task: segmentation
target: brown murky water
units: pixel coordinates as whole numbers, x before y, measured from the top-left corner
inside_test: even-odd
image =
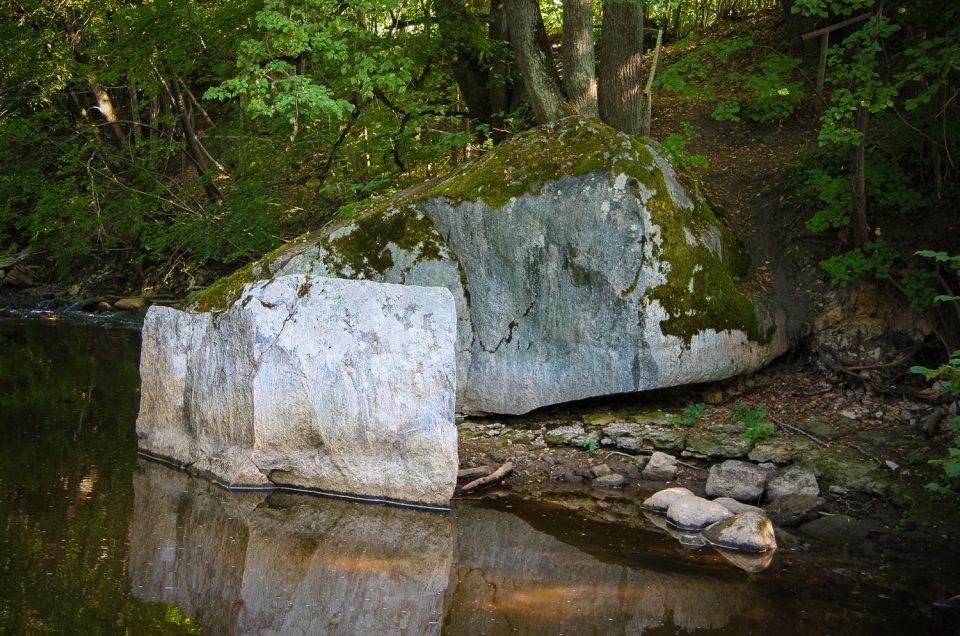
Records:
[[[928,565],[936,560],[898,561],[833,554],[777,554],[768,568],[755,574],[740,570],[712,549],[688,549],[651,525],[590,522],[573,509],[505,497],[490,501],[457,501],[448,515],[363,504],[302,495],[227,492],[207,481],[137,457],[134,427],[138,401],[137,332],[0,319],[0,633],[404,634],[644,634],[679,633],[782,634],[939,634],[956,630],[956,620],[930,604],[949,584]]]

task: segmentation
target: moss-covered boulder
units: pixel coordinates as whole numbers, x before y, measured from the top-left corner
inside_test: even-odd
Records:
[[[626,136],[597,121],[571,118],[521,134],[447,177],[374,204],[355,218],[301,238],[199,295],[196,309],[217,309],[236,299],[244,281],[296,273],[450,288],[457,302],[458,410],[470,412],[523,413],[542,406],[589,397],[716,380],[761,367],[787,348],[781,311],[737,287],[748,265],[740,244],[695,187],[685,188],[669,165],[642,140]]]

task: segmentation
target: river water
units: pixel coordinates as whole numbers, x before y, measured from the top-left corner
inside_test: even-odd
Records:
[[[652,526],[589,520],[568,507],[501,497],[494,500],[456,501],[450,514],[432,513],[300,495],[226,492],[206,480],[137,457],[134,426],[138,407],[138,333],[134,330],[0,317],[0,633],[21,634],[458,634],[905,634],[945,633],[957,626],[952,617],[930,605],[944,585],[908,561],[889,562],[841,553],[777,554],[769,568],[755,574],[739,569],[710,549],[688,549]]]

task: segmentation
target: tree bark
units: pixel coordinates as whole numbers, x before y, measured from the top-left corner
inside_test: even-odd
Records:
[[[853,207],[852,228],[854,242],[859,245],[869,238],[870,230],[867,218],[867,202],[865,186],[865,159],[866,131],[869,112],[866,107],[860,106],[857,111],[855,121],[856,128],[861,134],[860,143],[851,149]]]
[[[603,35],[602,40],[598,91],[600,116],[604,122],[627,134],[638,135],[642,133],[643,93],[642,56],[643,10],[630,2],[617,2],[608,2],[603,5],[602,18]]]
[[[454,77],[471,118],[481,123],[490,124],[492,111],[489,90],[490,78],[488,69],[478,60],[476,52],[470,49],[470,31],[478,31],[480,27],[479,21],[473,18],[460,0],[435,0],[434,7],[441,32],[452,56],[452,68]],[[482,37],[482,32],[473,34]]]
[[[494,144],[498,144],[507,137],[507,130],[505,116],[511,109],[511,98],[514,88],[509,76],[509,66],[506,60],[495,60],[489,76],[489,93],[491,116],[491,134]],[[504,0],[490,0],[490,15],[489,36],[493,41],[509,43],[509,27]]]
[[[597,84],[595,60],[595,50],[593,27],[594,20],[592,0],[563,0],[563,58],[564,88],[570,105],[579,113],[587,117],[599,117],[597,97]]]
[[[564,105],[558,74],[552,58],[542,17],[536,0],[505,0],[509,25],[510,37],[521,73],[527,96],[538,124],[547,124],[562,118],[570,109]]]
[[[92,73],[87,76],[88,84],[92,91],[97,102],[97,108],[106,122],[108,127],[122,148],[128,147],[128,141],[124,132],[118,121],[113,105],[108,93],[99,83],[95,74]]]

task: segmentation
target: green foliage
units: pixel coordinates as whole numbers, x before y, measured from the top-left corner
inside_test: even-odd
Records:
[[[595,439],[590,439],[578,442],[576,445],[584,449],[587,453],[591,455],[596,452],[599,448],[599,442]]]
[[[768,414],[764,403],[758,403],[754,409],[750,409],[743,401],[739,401],[734,408],[733,415],[734,420],[744,425],[745,428],[743,438],[746,444],[752,444],[765,441],[777,434],[768,418]]]
[[[693,135],[693,129],[689,122],[685,121],[681,123],[684,130],[680,133],[671,133],[662,141],[658,149],[658,153],[669,160],[672,164],[679,167],[700,168],[707,168],[709,164],[705,156],[699,155],[687,154],[686,147],[687,143]]]
[[[695,403],[684,408],[679,416],[672,416],[667,422],[672,426],[692,427],[697,425],[705,410],[705,403]]]
[[[690,37],[677,43],[677,48],[699,45],[669,66],[657,80],[658,85],[667,91],[684,95],[689,100],[702,100],[709,103],[718,102],[712,114],[717,121],[741,121],[742,116],[756,122],[780,121],[792,115],[804,96],[804,87],[798,70],[803,60],[777,52],[768,52],[758,62],[744,56],[753,51],[754,41],[748,37],[708,41]],[[732,59],[743,58],[736,65],[745,72],[729,71]]]
[[[820,266],[830,274],[832,284],[844,287],[855,278],[868,273],[872,273],[875,279],[882,280],[890,279],[890,271],[900,254],[882,238],[866,241],[863,246],[821,261]]]
[[[927,485],[929,490],[939,493],[955,493],[960,491],[960,416],[955,416],[948,422],[948,427],[957,434],[952,441],[953,445],[949,447],[947,457],[935,462],[941,464],[943,473],[940,479]],[[914,366],[909,370],[913,373],[922,375],[929,381],[935,381],[938,385],[941,392],[950,396],[955,400],[960,397],[960,349],[951,353],[946,363],[936,368],[929,368],[921,366]],[[954,264],[960,264],[956,257],[949,257],[943,252],[929,252],[933,258]],[[960,301],[959,297],[952,297],[951,301]]]

